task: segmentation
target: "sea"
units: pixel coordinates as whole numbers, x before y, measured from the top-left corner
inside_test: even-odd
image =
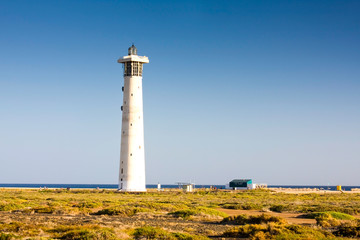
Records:
[[[0,188],[52,188],[59,189],[63,188],[78,189],[117,189],[119,185],[115,184],[43,184],[45,183],[39,184],[34,184],[12,183],[0,183]],[[337,186],[330,186],[308,185],[268,185],[268,188],[304,188],[315,189],[332,190],[336,190]],[[214,187],[218,189],[224,189],[225,185],[206,185],[197,184],[194,188],[207,188]],[[161,184],[161,188],[179,188],[178,184]],[[342,190],[348,191],[354,188],[360,188],[360,186],[342,186]],[[157,184],[148,184],[145,188],[157,188]]]

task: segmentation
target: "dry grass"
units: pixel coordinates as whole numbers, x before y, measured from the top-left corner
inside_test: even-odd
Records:
[[[214,236],[244,236],[248,238],[285,239],[289,237],[301,239],[303,235],[309,239],[334,238],[335,235],[340,238],[344,235],[355,236],[360,228],[356,219],[343,213],[355,215],[360,212],[360,194],[320,194],[316,193],[304,194],[297,194],[275,193],[271,191],[259,190],[235,192],[229,191],[211,191],[199,190],[194,193],[185,193],[175,190],[161,192],[151,191],[137,194],[121,193],[114,190],[60,190],[14,189],[0,189],[0,239],[28,238],[95,239],[115,239],[138,238],[159,234],[166,239],[202,239]],[[249,216],[242,216],[227,218],[226,214],[218,210],[222,208],[250,210],[251,209],[280,212],[305,213],[313,213],[319,225],[309,226],[303,226],[286,223],[283,219],[264,215],[259,217]],[[234,224],[241,225],[234,228]]]

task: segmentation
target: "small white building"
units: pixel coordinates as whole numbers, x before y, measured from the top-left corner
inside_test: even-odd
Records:
[[[185,192],[193,192],[195,188],[195,184],[193,183],[183,183],[179,182],[177,183],[180,189],[181,189]]]

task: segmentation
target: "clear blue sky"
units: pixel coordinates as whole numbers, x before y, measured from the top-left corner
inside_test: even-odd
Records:
[[[127,49],[134,41],[140,55],[147,55],[151,62],[144,67],[144,110],[147,183],[172,183],[191,180],[201,184],[224,184],[235,178],[252,178],[254,182],[263,182],[271,184],[325,184],[360,185],[360,1],[183,1],[49,1],[1,0],[0,8],[0,183],[117,183],[119,163],[122,95],[122,66],[115,61],[127,53]]]

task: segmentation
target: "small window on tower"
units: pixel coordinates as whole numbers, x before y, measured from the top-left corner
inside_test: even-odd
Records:
[[[132,96],[133,96],[132,92],[131,95]]]
[[[123,75],[127,76],[131,76],[131,62],[126,62],[125,65],[125,74]]]
[[[142,76],[142,63],[139,63],[139,76]]]
[[[132,156],[132,153],[129,155]]]
[[[134,75],[137,76],[138,76],[138,62],[134,62]]]
[[[121,170],[121,174],[123,174],[123,167]]]

